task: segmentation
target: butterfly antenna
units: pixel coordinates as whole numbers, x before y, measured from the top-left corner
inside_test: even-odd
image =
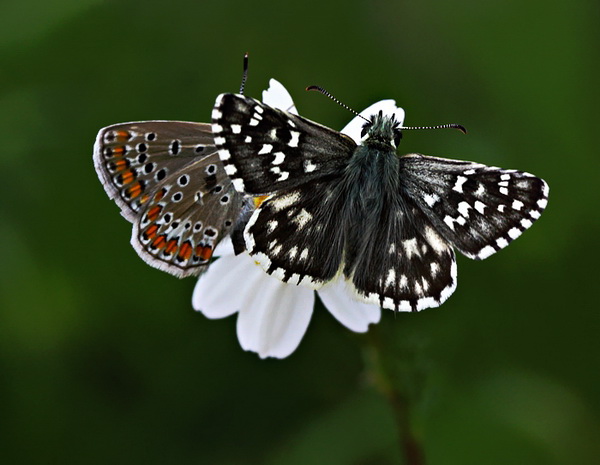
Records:
[[[354,110],[336,98],[330,93],[326,90],[319,86],[313,85],[306,88],[307,91],[317,91],[333,100],[335,102],[352,113],[370,123],[372,122],[364,117]]]
[[[243,74],[242,81],[240,87],[240,94],[243,95],[247,78],[248,72],[248,53],[246,52],[244,56],[243,65]]]
[[[465,127],[459,124],[442,124],[444,125],[430,126],[407,127],[401,127],[398,129],[405,130],[420,130],[437,129],[452,128],[460,130],[462,133],[467,134],[467,131]]]

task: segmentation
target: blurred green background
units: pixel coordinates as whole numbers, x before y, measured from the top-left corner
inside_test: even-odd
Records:
[[[352,116],[321,95],[304,92],[306,85],[321,84],[357,111],[382,98],[393,98],[407,111],[406,124],[462,123],[470,130],[467,137],[456,131],[412,132],[404,137],[400,150],[468,160],[533,172],[550,183],[550,205],[539,222],[510,248],[481,263],[459,257],[459,287],[444,307],[413,315],[385,313],[380,325],[397,341],[428,341],[419,355],[425,362],[427,394],[418,407],[416,421],[430,464],[561,464],[600,463],[600,314],[597,301],[599,223],[597,209],[600,7],[597,1],[386,1],[304,2],[85,0],[4,0],[0,5],[0,211],[0,463],[351,464],[400,464],[394,421],[385,399],[378,393],[366,368],[368,336],[353,335],[319,307],[298,350],[286,360],[262,360],[238,347],[234,317],[212,322],[190,308],[194,279],[179,280],[145,265],[128,243],[131,228],[105,194],[92,166],[92,146],[98,129],[113,123],[149,119],[209,120],[216,94],[239,89],[243,52],[251,53],[247,94],[258,98],[272,76],[288,87],[302,115],[340,129]]]

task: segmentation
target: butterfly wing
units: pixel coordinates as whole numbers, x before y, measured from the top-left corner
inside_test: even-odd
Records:
[[[99,132],[94,149],[94,161],[97,173],[107,193],[119,206],[124,217],[134,224],[131,242],[142,259],[152,266],[179,277],[197,275],[205,269],[218,242],[230,232],[242,210],[243,197],[235,191],[220,162],[214,143],[210,124],[169,121],[149,121],[118,124],[103,129]]]
[[[316,289],[334,278],[340,269],[343,254],[344,240],[344,231],[342,227],[342,210],[336,206],[339,200],[333,194],[333,187],[339,180],[326,178],[311,182],[272,196],[265,200],[248,221],[244,234],[247,249],[268,273],[284,281],[297,284],[301,283]]]
[[[539,218],[547,203],[549,189],[545,181],[528,173],[512,170],[506,170],[466,161],[460,161],[414,154],[401,157],[401,177],[406,195],[410,196],[425,214],[431,223],[440,234],[463,254],[472,259],[484,259],[503,248],[519,236]]]
[[[354,292],[361,300],[397,311],[416,311],[441,305],[455,290],[457,273],[454,251],[449,243],[437,234],[427,217],[411,199],[389,191],[384,197],[384,201],[373,202],[371,208],[361,222],[347,227],[347,247],[345,251],[344,274]]]
[[[344,167],[357,145],[352,139],[338,132],[296,115],[272,108],[252,98],[234,94],[221,94],[216,101],[212,116],[213,123],[212,128],[220,157],[237,190],[255,195],[269,194],[278,191],[287,190],[321,177],[339,173]]]

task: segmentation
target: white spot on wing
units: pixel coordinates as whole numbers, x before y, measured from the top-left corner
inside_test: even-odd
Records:
[[[299,229],[301,229],[314,217],[307,210],[303,208],[299,213],[292,218],[292,221],[298,225]]]
[[[438,196],[435,194],[425,194],[423,197],[423,198],[429,207],[433,207],[434,204],[439,200],[439,196]]]
[[[496,243],[499,248],[503,248],[507,246],[509,242],[504,238],[501,237],[496,240]]]
[[[236,134],[240,134],[241,132],[241,125],[237,124],[231,124],[231,129],[232,133]]]
[[[313,172],[317,167],[317,165],[311,162],[311,160],[305,160],[304,163],[304,169],[306,173]]]
[[[285,158],[285,154],[281,152],[277,152],[273,155],[275,155],[275,157],[272,163],[272,164],[277,165],[282,164]]]
[[[385,287],[387,288],[391,286],[395,283],[396,277],[395,269],[394,268],[390,268],[387,275],[385,283]]]
[[[476,256],[480,259],[484,259],[490,256],[496,252],[496,251],[493,247],[488,245],[481,249],[477,255]]]
[[[299,258],[300,258],[301,261],[306,261],[306,260],[308,257],[309,250],[308,248],[304,248],[301,253]]]
[[[225,165],[224,168],[225,172],[230,176],[231,176],[237,173],[237,168],[232,164],[227,164],[229,165]]]
[[[399,281],[399,285],[400,289],[407,289],[408,287],[408,281],[407,276],[403,274],[403,276],[402,274]]]
[[[441,254],[447,251],[448,247],[447,243],[430,227],[428,225],[425,229],[425,237],[427,241],[433,249],[437,254]]]
[[[453,188],[453,190],[461,193],[463,192],[462,186],[467,180],[467,178],[463,176],[458,176],[455,184]]]
[[[291,131],[291,138],[288,144],[291,147],[298,147],[299,141],[300,133],[296,131]]]
[[[468,217],[469,213],[468,212],[470,208],[472,208],[467,202],[463,201],[459,203],[458,208],[459,213],[464,217]]]
[[[292,192],[294,193],[287,194],[283,196],[274,198],[269,201],[269,206],[277,212],[295,204],[300,198],[300,194],[297,192]]]
[[[516,210],[520,210],[522,209],[524,205],[523,202],[522,202],[518,200],[514,200],[512,204],[512,208]]]
[[[409,239],[402,241],[402,244],[405,250],[408,259],[411,259],[413,255],[420,256],[420,253],[418,249],[416,237],[411,239]]]
[[[486,207],[486,205],[480,201],[478,200],[474,203],[474,207],[479,213],[483,214]]]
[[[273,148],[274,147],[270,144],[264,144],[261,148],[258,153],[258,155],[270,153]]]
[[[514,227],[508,231],[508,235],[511,239],[515,239],[521,235],[521,232],[518,228]]]
[[[234,187],[238,192],[245,192],[245,186],[243,180],[239,178],[232,180]]]

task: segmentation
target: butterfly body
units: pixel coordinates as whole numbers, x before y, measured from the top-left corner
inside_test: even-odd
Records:
[[[470,258],[483,259],[504,247],[530,226],[540,215],[547,203],[548,187],[544,181],[527,173],[490,167],[476,163],[411,154],[400,157],[395,152],[401,137],[399,124],[393,118],[375,113],[362,129],[363,141],[358,145],[344,135],[306,119],[273,109],[253,99],[232,94],[218,96],[213,113],[213,131],[219,155],[236,189],[253,195],[271,194],[253,214],[243,232],[247,249],[267,272],[284,281],[318,288],[342,274],[359,299],[391,309],[414,311],[441,305],[455,290],[457,274],[454,247]]]

